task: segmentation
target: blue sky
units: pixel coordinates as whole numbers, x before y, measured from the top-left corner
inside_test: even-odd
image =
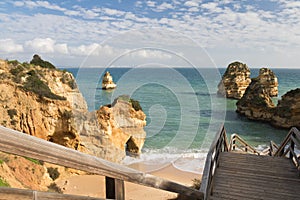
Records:
[[[28,61],[36,53],[60,66],[78,66],[88,59],[86,66],[94,66],[105,65],[121,55],[127,54],[114,65],[136,65],[147,62],[153,62],[176,66],[183,65],[182,59],[192,60],[194,64],[200,67],[207,67],[215,64],[219,67],[226,67],[230,62],[238,60],[246,63],[251,67],[300,67],[300,1],[284,0],[244,0],[240,1],[228,0],[221,1],[193,0],[188,1],[176,0],[163,1],[105,0],[77,0],[61,1],[57,0],[41,1],[24,0],[16,1],[5,0],[0,2],[0,59],[17,59],[21,61]]]

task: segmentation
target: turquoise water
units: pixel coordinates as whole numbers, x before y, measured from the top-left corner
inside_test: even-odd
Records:
[[[136,162],[143,162],[150,165],[171,162],[179,168],[188,171],[198,172],[202,170],[206,152],[219,127],[224,123],[228,134],[238,133],[250,143],[256,147],[262,147],[267,145],[270,140],[280,143],[287,133],[287,130],[276,129],[265,123],[252,121],[240,116],[235,112],[236,106],[235,107],[236,100],[221,98],[216,95],[217,91],[217,85],[225,69],[204,69],[182,68],[177,69],[165,68],[111,68],[107,69],[99,68],[85,69],[87,68],[76,69],[67,69],[73,73],[76,78],[79,87],[88,104],[89,110],[93,110],[97,109],[102,105],[110,104],[116,97],[122,94],[127,94],[139,101],[147,117],[147,125],[145,129],[147,133],[146,141],[143,149],[143,153],[140,158],[126,158],[124,162],[128,164]],[[299,87],[298,77],[300,76],[300,70],[290,69],[272,69],[279,79],[279,97],[288,91]],[[106,70],[109,70],[114,80],[117,85],[117,89],[110,91],[105,91],[101,90],[101,78]],[[258,69],[251,69],[252,77],[258,76]],[[274,102],[277,102],[278,98],[274,98]]]

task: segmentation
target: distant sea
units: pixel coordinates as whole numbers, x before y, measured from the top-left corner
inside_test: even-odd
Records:
[[[223,122],[228,134],[237,133],[258,149],[262,149],[268,145],[270,140],[280,144],[288,130],[274,128],[268,124],[249,120],[244,117],[240,116],[235,112],[236,108],[236,100],[222,98],[217,96],[217,85],[226,69],[209,69],[181,68],[169,69],[171,68],[116,68],[112,67],[107,69],[99,68],[67,68],[75,77],[79,88],[86,100],[90,111],[98,109],[102,105],[111,104],[116,96],[123,94],[127,94],[139,101],[147,117],[147,125],[145,129],[147,133],[147,137],[142,151],[142,155],[138,158],[126,157],[124,161],[125,165],[136,163],[144,163],[149,171],[157,169],[171,162],[176,168],[186,171],[201,173],[204,167],[205,157],[211,142]],[[288,91],[300,87],[299,83],[300,69],[277,69],[272,69],[278,78],[279,84],[279,96],[273,99],[275,103]],[[101,89],[102,76],[106,71],[110,72],[117,86],[115,90],[109,91],[105,91]],[[259,69],[251,69],[251,77],[257,77]]]

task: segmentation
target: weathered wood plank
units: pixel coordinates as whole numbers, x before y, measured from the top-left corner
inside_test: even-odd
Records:
[[[200,190],[199,190],[203,195],[204,193],[204,199],[207,199],[210,194],[213,177],[216,167],[217,169],[219,157],[220,152],[227,151],[228,151],[229,146],[228,145],[226,133],[224,126],[225,125],[222,125],[219,131],[216,135],[211,145],[205,161],[205,167],[203,173]]]
[[[0,126],[0,150],[4,152],[32,158],[55,164],[80,170],[92,173],[106,176],[121,180],[135,183],[146,186],[164,190],[185,195],[195,199],[202,199],[204,194],[196,190],[177,183],[148,174],[143,173],[139,171],[93,156],[59,145],[16,131]]]
[[[109,177],[105,177],[106,189],[106,198],[111,199],[122,200],[126,199],[125,198],[124,181],[122,180],[114,179]]]
[[[83,196],[71,195],[55,193],[35,191],[29,190],[20,189],[12,188],[0,187],[0,200],[104,200],[101,198],[96,198]]]
[[[300,183],[300,179],[298,175],[296,167],[291,163],[289,159],[281,157],[258,156],[256,155],[240,154],[228,152],[223,152],[220,154],[219,167],[216,171],[213,182],[213,189],[212,194],[209,199],[268,199],[272,200],[281,199],[299,199]]]

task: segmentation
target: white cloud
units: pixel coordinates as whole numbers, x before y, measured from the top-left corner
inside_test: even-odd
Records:
[[[54,4],[52,4],[47,1],[37,1],[36,4],[40,7],[41,7],[53,10],[61,11],[65,11],[66,9]]]
[[[156,6],[156,2],[152,1],[148,1],[146,2],[147,6],[151,7],[155,7]]]
[[[14,40],[10,39],[0,39],[0,52],[5,53],[17,53],[25,51],[23,50],[23,46],[19,44],[16,44]]]
[[[25,42],[25,47],[32,51],[32,52],[49,53],[55,53],[68,54],[68,49],[67,44],[57,44],[56,41],[50,38],[35,38],[35,39]]]
[[[202,3],[201,7],[210,11],[215,12],[218,8],[218,4],[214,2],[211,2],[203,4]]]
[[[24,6],[24,2],[20,1],[16,1],[12,4],[15,5],[13,6],[20,7]]]
[[[193,1],[187,1],[183,4],[186,6],[191,7],[197,7],[199,4],[197,2]]]
[[[108,15],[110,15],[121,16],[125,14],[125,12],[119,10],[107,8],[103,8],[103,11]]]
[[[154,50],[153,50],[142,49],[138,51],[131,54],[131,56],[138,56],[142,58],[149,59],[171,59],[172,57],[171,55],[163,52],[162,51]]]
[[[135,3],[135,7],[142,7],[143,6],[143,2],[141,1],[136,1]]]
[[[33,1],[28,0],[24,1],[17,1],[12,4],[15,6],[20,7],[25,6],[32,9],[35,8],[40,7],[53,10],[62,11],[66,11],[66,9],[59,6],[55,4],[52,4],[47,1]]]
[[[164,2],[161,4],[156,6],[156,8],[153,8],[153,11],[160,12],[170,9],[174,9],[174,6],[173,5],[169,3]]]
[[[199,9],[196,7],[192,7],[187,10],[190,12],[199,12]]]
[[[99,44],[95,43],[88,45],[81,45],[77,47],[74,47],[70,48],[70,50],[71,54],[76,55],[82,56],[93,55],[98,55],[97,51],[96,51],[100,46]]]

